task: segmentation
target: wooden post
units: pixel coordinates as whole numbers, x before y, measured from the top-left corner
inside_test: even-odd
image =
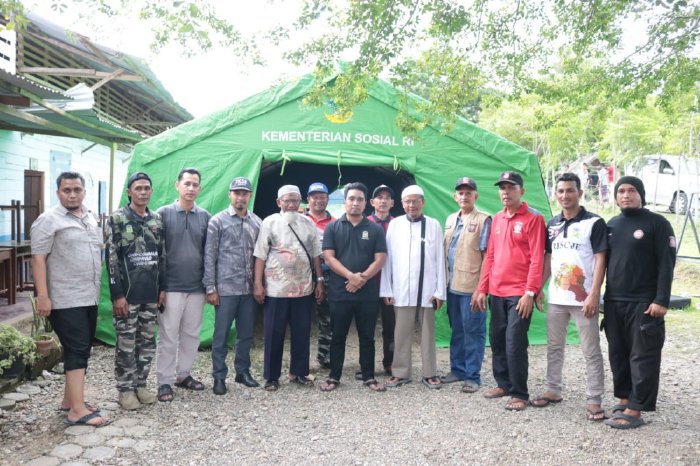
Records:
[[[110,159],[109,182],[109,187],[108,210],[110,215],[113,211],[113,204],[114,182],[114,171],[115,159],[117,147],[117,142],[112,142],[110,149]]]

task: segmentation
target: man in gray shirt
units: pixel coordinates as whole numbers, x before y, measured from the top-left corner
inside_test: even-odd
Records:
[[[228,351],[227,344],[232,323],[236,320],[236,352],[234,364],[236,372],[235,381],[249,387],[258,387],[259,383],[250,375],[250,350],[252,345],[256,306],[253,294],[254,259],[253,253],[262,220],[247,208],[252,195],[252,183],[246,178],[238,177],[231,182],[229,192],[231,204],[228,208],[212,217],[209,223],[205,251],[205,268],[203,282],[206,289],[206,298],[208,303],[214,305],[216,309],[212,347],[213,376],[214,380],[213,391],[216,395],[224,395],[227,391],[225,383],[228,371],[225,361]]]
[[[61,410],[67,412],[66,425],[88,425],[98,427],[107,425],[110,421],[99,413],[98,409],[85,403],[84,398],[85,374],[95,333],[97,318],[97,306],[100,288],[102,235],[95,216],[83,203],[85,196],[84,178],[76,172],[63,172],[57,179],[57,194],[60,204],[39,216],[31,227],[32,259],[33,273],[37,296],[38,314],[49,318],[64,349],[65,389]]]
[[[202,281],[204,270],[204,250],[208,225],[211,215],[205,210],[196,205],[195,201],[201,190],[201,174],[196,168],[184,168],[179,173],[175,186],[179,194],[178,200],[157,210],[163,220],[167,262],[165,282],[166,305],[158,313],[158,335],[156,368],[158,388],[158,400],[164,402],[173,400],[172,385],[191,390],[203,390],[205,385],[193,378],[190,372],[197,354],[205,295]]]

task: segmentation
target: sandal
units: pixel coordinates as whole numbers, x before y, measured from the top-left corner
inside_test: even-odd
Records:
[[[505,409],[511,411],[522,411],[526,409],[528,402],[525,400],[517,398],[512,398],[505,404]]]
[[[99,412],[100,408],[96,405],[86,401],[84,403],[86,408],[90,411],[93,412]],[[70,411],[70,407],[59,406],[58,410],[66,413]]]
[[[442,382],[436,377],[428,377],[422,379],[422,384],[431,389],[438,389],[442,388]]]
[[[340,382],[338,380],[332,379],[328,378],[325,383],[320,386],[321,391],[328,392],[335,390],[338,386]]]
[[[617,413],[610,419],[605,420],[603,423],[613,428],[623,430],[634,429],[640,427],[647,423],[640,417],[629,415],[622,413]],[[625,423],[617,422],[619,420],[627,421]]]
[[[495,387],[486,391],[483,396],[486,398],[491,399],[499,398],[503,397],[508,396],[509,392],[504,389],[500,387]]]
[[[98,428],[106,426],[110,424],[111,420],[107,419],[96,412],[91,413],[86,415],[75,421],[72,421],[68,419],[64,419],[64,425],[69,426],[74,426],[79,425],[90,426]],[[99,423],[92,423],[89,421],[100,418],[103,421]]]
[[[364,380],[363,385],[367,387],[371,390],[377,392],[382,392],[386,391],[386,387],[375,379],[371,379],[366,381],[365,382]]]
[[[186,378],[178,382],[175,382],[175,386],[179,388],[183,388],[195,391],[201,391],[205,389],[205,387],[203,383],[194,379],[190,374]]]
[[[389,379],[388,379],[385,385],[386,387],[393,388],[399,387],[403,385],[408,384],[412,382],[412,380],[408,378],[401,378],[393,376]]]
[[[611,409],[611,411],[612,415],[613,415],[624,412],[626,410],[627,406],[627,404],[615,404]]]
[[[591,409],[590,407],[586,407],[586,417],[588,421],[599,422],[597,421],[602,421],[606,419],[606,415],[604,410],[600,408],[596,410],[597,409]]]
[[[553,398],[544,394],[533,399],[530,403],[533,407],[540,408],[546,407],[552,404],[556,404],[561,402],[564,398]]]
[[[280,386],[278,381],[276,380],[270,380],[265,383],[263,389],[269,392],[273,392],[278,390]]]
[[[163,402],[171,402],[174,397],[172,387],[168,384],[164,384],[159,386],[157,396],[158,401]]]

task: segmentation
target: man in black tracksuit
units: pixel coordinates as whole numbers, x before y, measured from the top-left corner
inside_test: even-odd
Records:
[[[621,429],[635,428],[645,424],[640,415],[642,411],[655,411],[658,392],[661,356],[665,336],[664,316],[669,305],[676,255],[676,246],[674,232],[669,222],[662,216],[645,209],[645,193],[642,181],[636,177],[624,176],[616,183],[614,192],[616,202],[621,209],[621,214],[611,219],[607,224],[609,248],[603,324],[609,347],[609,359],[613,375],[614,395],[621,400],[613,409],[614,416],[604,422],[611,427]]]

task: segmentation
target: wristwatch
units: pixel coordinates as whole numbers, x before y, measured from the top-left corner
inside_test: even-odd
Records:
[[[536,297],[535,296],[535,292],[529,290],[525,292],[526,295],[532,298]]]
[[[319,276],[318,278],[317,276],[317,282],[325,282],[325,278],[323,276]]]
[[[206,289],[206,293],[209,294],[211,294],[217,292],[217,288],[214,286],[208,286]]]

